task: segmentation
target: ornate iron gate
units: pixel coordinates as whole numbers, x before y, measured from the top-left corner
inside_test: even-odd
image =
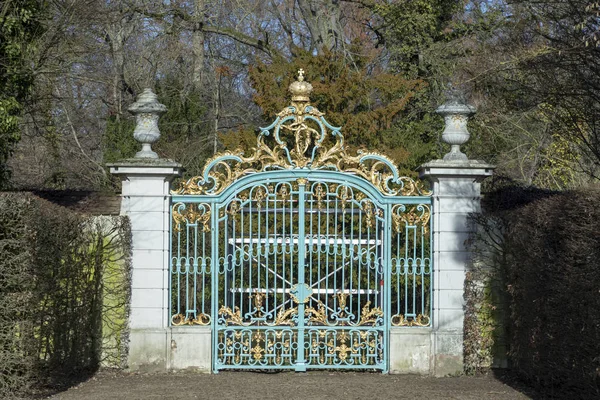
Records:
[[[414,180],[399,175],[395,166],[387,157],[374,153],[347,154],[340,128],[332,127],[308,101],[311,86],[301,79],[291,85],[293,104],[283,110],[272,125],[262,130],[253,153],[246,158],[241,151],[223,153],[208,161],[202,175],[185,182],[173,193],[171,267],[172,325],[210,325],[213,333],[213,369],[266,369],[353,368],[388,370],[388,339],[390,326],[429,326],[431,313],[430,198]]]

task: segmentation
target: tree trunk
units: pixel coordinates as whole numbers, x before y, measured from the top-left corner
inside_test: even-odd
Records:
[[[340,18],[340,9],[339,0],[296,0],[301,11],[304,20],[308,28],[312,41],[312,47],[320,54],[327,50],[332,51],[337,51],[342,49],[343,43],[343,35],[341,31]]]
[[[203,74],[205,55],[204,47],[205,39],[205,34],[203,30],[204,18],[205,0],[194,0],[194,7],[192,41],[193,64],[192,83],[194,92],[201,90],[203,78]]]
[[[220,109],[220,90],[221,78],[220,73],[217,80],[216,91],[214,98],[214,121],[213,144],[213,155],[217,154],[218,146],[218,131],[219,127]]]

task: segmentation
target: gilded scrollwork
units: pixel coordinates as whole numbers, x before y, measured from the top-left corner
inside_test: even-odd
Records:
[[[308,318],[307,322],[310,323],[315,324],[329,325],[328,317],[326,307],[323,303],[319,301],[317,308],[309,307],[305,308],[305,314]]]
[[[223,306],[218,310],[219,317],[224,323],[224,325],[239,325],[241,326],[246,325],[243,320],[241,314],[239,307],[235,306],[232,311],[230,307]]]
[[[374,224],[374,206],[372,202],[367,200],[362,202],[362,209],[365,213],[365,220],[367,227],[372,228],[373,228]]]
[[[426,315],[419,314],[414,318],[407,318],[402,314],[396,314],[391,317],[391,326],[405,326],[409,327],[412,326],[425,327],[430,326],[430,317]]]
[[[364,325],[375,325],[379,324],[382,319],[384,315],[383,311],[378,307],[370,308],[371,303],[369,300],[363,307],[361,314],[361,317],[357,325],[361,326]]]
[[[296,324],[294,319],[298,316],[298,311],[297,306],[293,308],[285,309],[282,308],[278,313],[273,325],[287,325],[292,326]]]
[[[356,175],[368,181],[385,195],[401,195],[405,196],[430,195],[420,182],[400,175],[394,162],[385,155],[373,152],[360,151],[354,155],[350,154],[345,145],[341,128],[333,126],[324,118],[324,114],[310,104],[310,94],[312,86],[300,78],[289,87],[292,94],[292,103],[277,114],[275,121],[267,127],[263,128],[257,138],[256,147],[251,149],[247,157],[241,149],[219,153],[207,161],[201,175],[182,182],[171,194],[212,195],[219,194],[233,182],[245,175],[273,170],[302,169],[342,171]],[[264,140],[271,135],[276,142],[271,146]]]
[[[323,183],[318,183],[315,188],[314,191],[314,196],[317,200],[317,208],[320,212],[321,211],[325,208],[324,207],[323,201],[326,196],[326,192],[323,187]]]
[[[426,204],[421,204],[407,208],[404,204],[398,204],[393,206],[392,211],[392,219],[395,232],[402,232],[404,226],[423,226],[425,234],[429,229],[429,221],[431,217],[431,213],[430,206]]]
[[[172,208],[172,214],[174,226],[174,230],[178,232],[182,230],[182,225],[186,223],[189,224],[197,224],[202,227],[202,231],[206,232],[210,232],[211,206],[208,204],[175,203]]]
[[[305,316],[308,323],[312,325],[338,326],[374,326],[382,324],[384,314],[380,307],[375,307],[371,308],[371,302],[367,301],[363,307],[358,322],[351,322],[353,315],[348,312],[347,301],[348,294],[344,293],[339,293],[333,296],[338,299],[338,304],[337,311],[329,315],[325,304],[319,301],[317,307],[307,307],[305,310]]]
[[[240,308],[236,306],[232,309],[226,306],[221,306],[218,312],[219,318],[219,324],[226,326],[230,326],[234,325],[239,326],[281,326],[286,325],[291,326],[295,326],[297,322],[298,311],[298,307],[286,308],[281,308],[274,318],[272,317],[274,313],[265,311],[264,306],[264,301],[265,295],[261,293],[256,293],[250,296],[254,301],[254,306],[252,311],[242,315]]]
[[[225,366],[293,366],[297,359],[299,351],[294,345],[298,340],[298,333],[289,328],[258,330],[243,328],[229,328],[218,333],[218,362]],[[306,336],[309,340],[304,348],[304,354],[306,365],[321,366],[350,365],[357,367],[369,367],[381,362],[383,358],[382,332],[378,330],[331,329],[321,330],[313,330],[309,328]]]
[[[172,325],[174,326],[195,325],[199,325],[203,326],[210,325],[211,321],[210,315],[203,313],[198,313],[195,317],[191,316],[187,317],[180,313],[179,314],[173,315],[171,319]]]

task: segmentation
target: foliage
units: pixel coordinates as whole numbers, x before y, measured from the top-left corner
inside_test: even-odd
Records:
[[[452,31],[448,26],[453,17],[463,4],[461,0],[416,0],[412,1],[404,1],[383,3],[375,5],[375,12],[382,18],[383,22],[380,28],[383,33],[387,48],[389,51],[394,69],[408,72],[413,76],[431,76],[430,70],[431,62],[424,58],[424,54],[435,42],[447,41]]]
[[[589,46],[585,38],[586,33],[597,28],[599,19],[596,11],[587,8],[591,3],[586,0],[569,0],[561,2],[545,1],[535,5],[520,1],[514,1],[513,10],[520,15],[516,20],[522,27],[520,31],[531,35],[533,39],[529,56],[520,60],[517,64],[520,77],[520,92],[528,94],[522,99],[528,103],[538,104],[543,103],[549,105],[546,115],[557,127],[557,131],[568,140],[573,141],[579,148],[584,160],[580,164],[580,168],[593,176],[600,177],[600,131],[598,127],[600,120],[600,112],[597,105],[600,100],[600,87],[596,82],[600,77],[596,67],[600,59],[600,48],[593,46]],[[581,23],[581,31],[574,28]]]
[[[388,71],[410,78],[422,80],[425,84],[406,107],[401,117],[396,120],[391,130],[393,139],[387,141],[386,146],[394,148],[403,147],[411,154],[409,164],[411,169],[415,169],[421,164],[441,156],[442,150],[439,144],[439,136],[443,128],[443,121],[434,111],[444,100],[444,93],[451,82],[457,83],[460,60],[464,59],[464,43],[457,43],[471,32],[485,29],[482,23],[483,19],[472,19],[467,23],[458,18],[464,11],[464,1],[449,0],[423,1],[419,0],[378,3],[373,9],[381,20],[378,30],[381,34],[389,57]]]
[[[485,10],[479,17],[490,22],[485,29],[461,41],[465,46],[464,56],[456,60],[460,79],[470,91],[479,108],[473,131],[476,140],[470,143],[471,154],[497,164],[500,172],[530,185],[562,190],[585,185],[598,176],[598,139],[597,128],[599,117],[596,105],[599,99],[595,75],[600,51],[592,46],[586,46],[581,31],[573,28],[584,18],[597,24],[598,16],[587,19],[585,8],[587,1],[579,0],[530,2],[517,0],[508,2],[487,2]]]
[[[0,397],[6,398],[25,394],[41,385],[60,386],[85,377],[99,367],[100,362],[123,365],[126,303],[128,303],[130,234],[128,220],[121,218],[110,221],[85,217],[30,195],[15,193],[2,193],[0,197],[0,246],[3,255],[0,262]],[[110,345],[102,349],[103,342]]]
[[[303,51],[290,62],[282,59],[278,59],[268,64],[259,62],[250,69],[250,79],[256,93],[253,99],[262,109],[264,118],[271,120],[285,106],[290,104],[290,96],[287,92],[288,87],[296,78],[297,71],[301,68],[306,71],[305,80],[311,83],[314,89],[311,97],[312,103],[325,114],[329,122],[336,126],[342,126],[346,144],[353,148],[365,147],[371,150],[383,151],[401,165],[405,166],[409,157],[407,151],[395,145],[390,147],[391,142],[397,142],[399,133],[391,129],[395,120],[399,117],[417,92],[423,89],[424,83],[417,79],[406,79],[401,76],[384,73],[372,74],[368,72],[368,59],[356,60],[355,69],[342,58],[330,53],[314,56]]]
[[[107,118],[106,131],[103,137],[103,151],[104,161],[108,163],[117,161],[133,157],[140,147],[139,143],[133,137],[133,131],[135,127],[135,121],[131,118],[127,119],[118,117],[116,114]]]
[[[0,188],[6,187],[9,174],[6,163],[20,137],[20,130],[19,125],[23,102],[28,95],[33,81],[32,71],[25,58],[34,49],[33,42],[41,33],[42,27],[38,18],[45,5],[43,0],[21,0],[4,2],[0,9]]]
[[[491,279],[482,268],[476,268],[466,274],[465,283],[465,298],[466,302],[464,326],[464,369],[467,374],[480,374],[488,372],[493,365],[494,357],[494,335],[498,328],[498,320],[495,315],[496,307],[492,300]]]
[[[200,175],[200,168],[207,157],[212,154],[210,150],[211,128],[209,122],[209,108],[203,94],[198,91],[186,91],[181,78],[176,76],[167,76],[157,82],[157,93],[161,102],[167,106],[167,112],[160,118],[159,125],[162,139],[156,144],[156,150],[162,157],[174,159],[183,165],[188,175]]]
[[[500,172],[528,184],[558,189],[573,188],[590,182],[585,174],[596,175],[598,94],[595,64],[600,50],[593,45],[598,23],[596,4],[580,0],[527,2],[486,0],[338,1],[246,2],[148,2],[134,0],[123,3],[97,2],[48,3],[43,36],[31,65],[36,69],[34,94],[26,101],[26,117],[21,125],[24,139],[11,160],[16,185],[36,184],[57,187],[79,185],[98,186],[108,181],[101,163],[131,156],[139,148],[131,138],[132,122],[125,110],[143,87],[154,87],[169,110],[160,123],[164,136],[155,146],[160,155],[179,161],[194,176],[207,158],[220,147],[217,135],[229,149],[239,140],[252,146],[260,112],[252,101],[252,94],[263,109],[264,120],[272,120],[274,113],[289,102],[285,89],[299,65],[308,70],[307,80],[316,80],[315,101],[335,124],[344,125],[351,146],[384,150],[409,170],[444,153],[438,140],[443,120],[434,113],[450,83],[461,87],[480,112],[470,124],[472,140],[463,147],[467,155],[497,164]],[[15,129],[12,106],[2,109]]]
[[[567,398],[597,398],[600,393],[598,374],[600,366],[600,298],[597,291],[600,286],[600,236],[596,233],[600,216],[597,205],[600,200],[600,192],[596,189],[574,192],[553,192],[509,186],[487,195],[485,202],[485,213],[477,220],[483,234],[477,241],[491,256],[488,262],[493,277],[502,284],[511,315],[506,318],[509,350],[508,354],[511,367],[530,383],[551,394]]]

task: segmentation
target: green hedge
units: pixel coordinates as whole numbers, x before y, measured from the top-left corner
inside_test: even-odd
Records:
[[[531,384],[552,395],[567,398],[600,398],[600,190],[553,192],[515,187],[506,187],[487,196],[484,201],[484,213],[478,219],[481,234],[476,247],[487,262],[495,281],[501,283],[507,305],[506,334],[510,366]]]
[[[117,366],[124,363],[127,308],[129,294],[130,227],[125,217],[91,217],[78,214],[29,194],[0,193],[0,326],[0,398],[23,395],[44,386],[56,386],[67,385],[94,372],[102,363]]]

